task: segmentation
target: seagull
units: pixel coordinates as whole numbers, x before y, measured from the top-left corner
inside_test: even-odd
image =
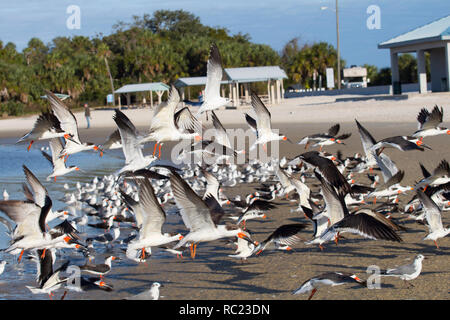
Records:
[[[3,273],[5,269],[5,267],[7,263],[7,261],[4,261],[4,260],[0,262],[0,275],[3,274]]]
[[[144,252],[146,248],[163,245],[175,241],[180,240],[184,237],[179,234],[171,235],[162,232],[162,228],[166,220],[166,215],[158,201],[154,193],[154,189],[148,180],[139,181],[139,202],[142,207],[143,220],[139,230],[139,237],[136,239],[131,241],[128,245],[126,253],[127,257],[134,258],[137,251],[142,249],[142,257],[146,256]]]
[[[422,108],[417,117],[418,123],[418,129],[411,137],[419,137],[420,141],[425,137],[429,136],[433,136],[443,134],[450,134],[450,130],[444,127],[440,127],[439,125],[443,120],[443,107],[439,108],[436,104],[431,113],[425,108]]]
[[[300,231],[306,228],[306,224],[297,223],[295,224],[286,224],[279,227],[269,236],[265,240],[261,242],[254,248],[253,253],[258,255],[264,250],[265,250],[270,243],[274,243],[275,248],[282,250],[292,250],[291,246],[298,243],[302,240],[298,235]]]
[[[3,196],[3,200],[8,200],[9,198],[9,194],[5,188],[2,195]]]
[[[433,240],[437,248],[439,248],[437,243],[437,239],[447,236],[450,232],[450,227],[444,228],[442,221],[441,211],[434,201],[421,190],[417,190],[417,195],[422,204],[426,219],[428,228],[429,228],[429,234],[422,240]]]
[[[222,79],[223,74],[222,63],[222,59],[218,48],[216,44],[212,43],[210,47],[209,58],[207,64],[207,78],[205,88],[205,92],[203,98],[203,102],[198,111],[197,116],[202,114],[204,112],[211,111],[219,108],[229,103],[229,99],[221,97],[220,94],[220,86]]]
[[[140,293],[130,297],[126,298],[126,300],[159,300],[160,294],[159,290],[160,287],[164,287],[164,285],[159,283],[160,282],[153,282],[149,290],[146,290]]]
[[[124,113],[117,109],[116,109],[114,114],[113,119],[116,123],[119,129],[120,134],[122,143],[122,148],[125,158],[125,166],[116,172],[116,175],[119,175],[124,172],[129,171],[133,172],[144,168],[150,165],[157,158],[153,156],[144,156],[142,150],[142,146],[138,143],[139,139],[139,134],[135,126],[130,120]]]
[[[64,160],[59,156],[64,147],[63,146],[60,138],[52,138],[49,143],[51,152],[51,156],[44,151],[41,151],[43,156],[50,162],[53,167],[53,173],[48,176],[46,180],[48,181],[53,177],[56,183],[56,176],[62,176],[66,174],[71,172],[81,170],[76,166],[72,166],[66,167]]]
[[[307,149],[311,143],[315,143],[311,147],[320,147],[319,151],[322,151],[323,146],[335,144],[346,144],[342,141],[351,137],[351,133],[349,133],[338,136],[337,135],[340,129],[340,124],[336,124],[329,128],[327,133],[321,133],[303,137],[298,143],[300,145],[305,144],[305,149]]]
[[[190,112],[187,108],[182,109],[179,114],[175,117],[175,111],[180,101],[179,91],[172,85],[169,94],[168,101],[157,106],[153,114],[150,127],[149,132],[146,136],[139,139],[139,144],[143,144],[150,141],[155,141],[153,155],[156,156],[156,150],[159,143],[159,158],[161,155],[161,147],[164,142],[173,141],[178,141],[184,139],[194,139],[198,141],[202,139],[199,133],[201,130],[201,124]],[[187,134],[182,131],[188,130]]]
[[[412,280],[416,278],[420,275],[422,268],[422,263],[423,259],[427,259],[421,254],[418,254],[415,258],[413,262],[411,264],[400,266],[396,268],[392,268],[385,271],[385,273],[382,273],[381,276],[390,276],[397,277],[404,281],[404,282]],[[412,286],[412,284],[409,285]]]
[[[290,141],[285,135],[281,135],[276,133],[272,131],[271,124],[271,114],[256,93],[252,91],[251,94],[251,102],[253,109],[256,114],[257,132],[257,138],[256,140],[250,149],[251,150],[255,149],[258,144],[262,144],[264,149],[266,150],[266,143],[273,141],[277,141],[281,140],[286,141]]]
[[[222,225],[216,224],[220,221],[221,215],[212,216],[208,206],[177,173],[173,172],[170,177],[171,188],[176,203],[184,223],[190,232],[172,248],[176,249],[190,243],[191,256],[194,260],[197,243],[201,242],[211,241],[227,237],[247,237],[237,225]]]
[[[366,281],[362,280],[355,275],[350,273],[340,272],[328,272],[312,278],[306,281],[297,289],[292,292],[293,295],[307,293],[312,292],[307,300],[311,300],[318,288],[325,286],[332,286],[332,287],[348,283],[357,283],[362,286],[366,286]]]
[[[37,119],[32,130],[19,139],[16,143],[23,142],[30,142],[27,150],[29,151],[33,143],[38,140],[44,140],[54,138],[64,137],[66,139],[73,141],[73,134],[67,132],[61,128],[60,122],[53,112],[47,111],[41,113]]]
[[[66,144],[60,154],[60,158],[65,156],[65,161],[69,155],[88,150],[100,151],[101,157],[103,153],[97,146],[92,143],[86,142],[82,143],[79,136],[77,121],[74,115],[70,110],[56,95],[49,91],[46,91],[47,99],[49,100],[52,110],[60,122],[61,128],[71,136],[71,139],[67,139]]]

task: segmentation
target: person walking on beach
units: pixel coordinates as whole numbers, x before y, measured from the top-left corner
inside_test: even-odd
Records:
[[[87,103],[84,104],[85,111],[85,115],[87,123],[87,129],[91,128],[90,127],[90,119],[91,115],[90,113],[90,109]]]

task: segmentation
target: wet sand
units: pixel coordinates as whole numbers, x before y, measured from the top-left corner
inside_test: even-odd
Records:
[[[300,243],[291,252],[267,250],[257,257],[252,257],[243,263],[226,255],[234,253],[234,248],[221,241],[198,244],[195,261],[187,255],[181,260],[154,248],[152,258],[145,263],[138,264],[125,260],[114,263],[112,270],[104,279],[115,287],[113,292],[90,291],[80,294],[69,292],[66,299],[121,299],[147,289],[155,281],[162,282],[161,295],[164,300],[196,299],[215,300],[239,299],[284,300],[290,299],[305,300],[309,295],[292,295],[291,292],[312,276],[331,271],[353,272],[365,280],[371,275],[365,272],[368,266],[376,265],[383,269],[409,263],[421,252],[429,259],[424,260],[421,276],[410,282],[415,286],[408,289],[399,278],[382,277],[381,290],[369,289],[355,285],[345,285],[332,288],[320,288],[313,299],[448,299],[450,278],[449,260],[450,237],[439,239],[439,250],[432,241],[422,241],[427,234],[427,227],[414,222],[397,212],[394,217],[409,230],[400,233],[403,243],[367,240],[347,233],[337,246],[334,242],[326,243],[324,252],[316,246],[310,246]],[[406,171],[402,185],[410,185],[421,178],[419,162],[431,171],[443,159],[450,159],[450,136],[426,137],[424,141],[434,150],[402,152],[393,148],[385,151],[395,161],[399,169]],[[278,128],[296,142],[308,134],[324,132],[334,123],[341,122],[341,133],[351,132],[352,136],[346,142],[346,146],[330,146],[324,150],[335,153],[339,148],[345,157],[363,151],[356,125],[352,117],[343,122],[332,113],[327,113],[328,121],[309,123],[277,120],[273,122],[273,127]],[[312,225],[297,213],[290,213],[291,209],[297,208],[297,202],[291,202],[284,199],[277,199],[282,205],[267,213],[268,219],[247,221],[247,228],[252,232],[254,240],[262,241],[277,227],[285,223],[307,222],[309,227],[301,234],[306,241],[312,237]],[[372,122],[358,118],[377,140],[390,136],[410,134],[416,130],[415,114],[425,105],[419,104],[405,119],[399,118],[386,122],[376,119]],[[80,129],[81,137],[99,144],[114,128]],[[255,184],[243,184],[230,188],[224,186],[223,191],[229,197],[239,194],[244,196],[255,189]],[[305,147],[282,142],[280,146],[280,156],[292,157],[303,152]],[[173,231],[188,232],[178,216],[169,216],[170,225],[166,228],[167,232]],[[443,226],[450,224],[449,212],[443,212]],[[400,197],[400,203],[404,204],[412,197],[411,193]],[[368,179],[358,174],[356,182],[367,183]],[[243,121],[226,127],[242,127]],[[17,284],[17,290],[28,290],[21,284]],[[164,150],[163,157],[167,157],[170,147]],[[450,112],[444,105],[444,116]],[[145,130],[148,126],[140,125],[139,130]],[[444,126],[450,125],[444,117]],[[152,151],[147,147],[147,153]]]

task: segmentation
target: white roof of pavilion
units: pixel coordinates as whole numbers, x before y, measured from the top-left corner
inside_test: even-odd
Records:
[[[382,49],[402,46],[412,44],[434,41],[445,40],[450,40],[450,14],[448,16],[441,18],[430,23],[405,33],[386,41],[379,44],[378,48]]]
[[[148,83],[132,84],[126,85],[120,88],[113,93],[130,93],[134,92],[153,91],[166,91],[170,90],[170,86],[160,82],[155,82],[157,83]]]
[[[223,69],[228,76],[233,82],[257,82],[271,80],[279,80],[284,78],[288,78],[285,72],[278,66],[262,66],[258,67],[249,67],[233,68],[229,68]]]
[[[288,78],[285,72],[278,66],[263,66],[259,67],[252,67],[230,68],[224,68],[224,76],[229,80],[222,80],[221,84],[226,84],[234,82],[244,83],[247,82],[258,82],[270,80],[277,80],[285,78]],[[175,87],[181,87],[202,85],[206,85],[206,76],[201,77],[186,77],[177,79],[175,83]]]

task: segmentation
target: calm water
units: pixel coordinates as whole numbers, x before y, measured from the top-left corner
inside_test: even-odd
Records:
[[[75,172],[57,179],[55,183],[54,180],[46,181],[46,177],[53,171],[50,164],[43,156],[40,149],[47,144],[34,143],[31,150],[27,152],[27,144],[14,145],[14,141],[6,140],[0,140],[0,199],[2,199],[3,189],[7,190],[11,199],[23,200],[22,184],[25,180],[22,165],[26,165],[37,177],[47,189],[52,199],[54,210],[64,209],[65,205],[61,200],[67,191],[63,187],[66,182],[70,187],[69,191],[75,190],[77,181],[83,184],[90,183],[96,175],[99,179],[105,175],[113,173],[122,167],[124,162],[121,150],[114,150],[107,153],[101,158],[97,152],[84,152],[72,155],[67,159],[67,165],[77,165],[85,172]],[[5,271],[0,277],[0,299],[49,299],[46,295],[33,295],[24,285],[35,286],[36,265],[32,262],[25,259],[18,265],[15,257],[0,251],[0,259],[8,261]],[[0,223],[0,248],[7,248],[9,239],[5,232],[7,229]],[[77,264],[84,264],[84,257],[79,253],[75,253],[69,258]],[[50,226],[60,223],[58,218]],[[1,211],[0,215],[5,216]],[[50,154],[50,150],[45,151]]]

